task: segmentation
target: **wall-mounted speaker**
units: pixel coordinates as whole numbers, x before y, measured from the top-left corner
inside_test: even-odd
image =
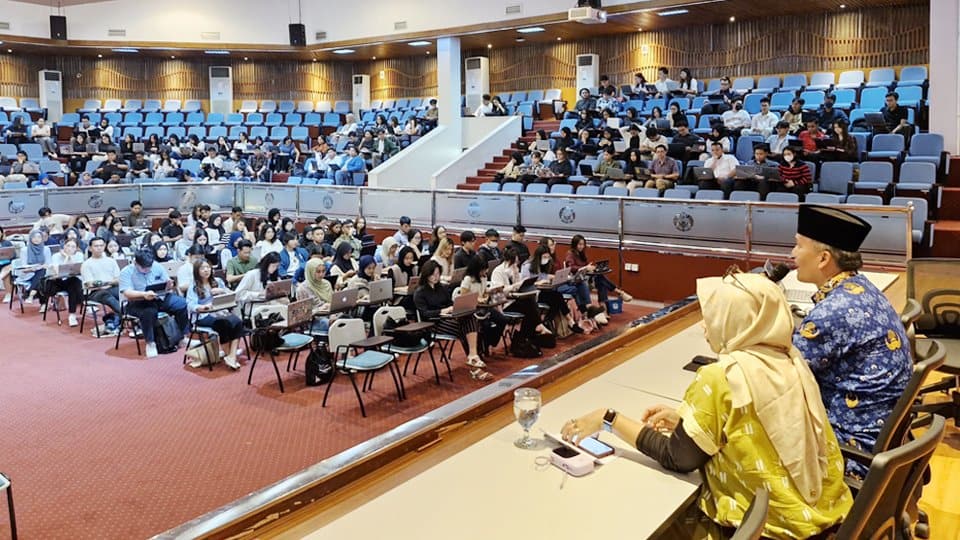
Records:
[[[289,24],[289,37],[291,46],[306,46],[306,37],[305,26],[299,22],[294,24]]]
[[[50,38],[56,40],[67,40],[67,33],[66,16],[50,15]]]

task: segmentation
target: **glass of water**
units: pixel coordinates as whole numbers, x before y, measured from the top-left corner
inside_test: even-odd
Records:
[[[539,390],[530,388],[521,388],[514,391],[514,412],[518,422],[524,428],[524,436],[514,442],[515,446],[524,449],[532,449],[537,447],[538,442],[530,437],[530,428],[535,424],[538,419],[541,406],[541,394]]]

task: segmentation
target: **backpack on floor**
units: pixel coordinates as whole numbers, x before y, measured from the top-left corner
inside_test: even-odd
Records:
[[[178,350],[180,342],[184,337],[180,328],[178,328],[175,318],[171,316],[167,316],[158,319],[155,329],[155,345],[159,354],[171,354]]]
[[[334,369],[333,360],[328,350],[324,347],[317,347],[311,351],[307,358],[305,367],[306,383],[307,386],[316,386],[328,383],[334,377]]]
[[[530,340],[514,334],[514,338],[511,343],[510,352],[511,356],[519,358],[538,358],[542,356],[542,352],[539,347]]]

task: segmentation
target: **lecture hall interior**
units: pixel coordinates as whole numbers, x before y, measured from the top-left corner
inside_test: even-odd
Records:
[[[775,539],[960,538],[960,457],[960,3],[956,0],[367,0],[355,4],[318,0],[0,0],[0,535],[0,539],[513,539],[528,538]]]

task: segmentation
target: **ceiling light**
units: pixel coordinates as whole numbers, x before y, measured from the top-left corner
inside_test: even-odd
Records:
[[[562,39],[561,37],[557,37],[556,39],[557,41],[561,41]]]
[[[519,43],[520,42],[524,42],[527,40],[524,38],[516,38],[515,41]]]
[[[342,55],[355,53],[355,50],[351,49],[338,49],[332,51],[334,55],[335,54]]]
[[[517,30],[518,33],[526,34],[529,33],[533,33],[544,32],[545,30],[544,28],[540,27],[529,27],[527,28],[522,28]]]
[[[432,43],[429,41],[416,41],[407,43],[411,46],[420,47],[424,46],[428,46]]]
[[[729,19],[730,22],[735,22],[736,19],[735,16],[731,16]]]
[[[134,48],[116,48],[112,49],[113,52],[122,53],[138,53],[139,51],[138,49]]]
[[[317,62],[317,58],[313,58],[312,61],[313,62]]]
[[[377,58],[378,57],[374,56],[373,55],[372,60],[376,60]]]
[[[244,58],[243,56],[243,60],[248,62],[249,58],[245,56]]]
[[[656,13],[660,16],[671,16],[685,14],[690,12],[686,9],[671,9],[673,10],[660,11]]]
[[[210,55],[229,55],[230,53],[229,51],[225,50],[207,50],[203,53]]]
[[[427,53],[425,54],[430,55],[430,51],[429,50],[425,52]]]
[[[103,58],[103,55],[102,54],[98,54],[97,57],[99,58]],[[9,49],[8,52],[11,52]]]
[[[643,30],[643,28],[638,28],[637,30],[638,32],[642,32]]]
[[[13,53],[13,50],[11,49],[7,49],[8,54],[9,53]]]
[[[492,44],[488,44],[487,47],[488,49],[492,49],[493,45]]]
[[[845,9],[846,7],[846,5],[845,4],[841,4],[839,5],[840,9]]]
[[[175,55],[171,55],[170,57],[171,59],[175,59],[176,57]]]
[[[2,41],[0,41],[0,45],[1,45],[5,42]]]

